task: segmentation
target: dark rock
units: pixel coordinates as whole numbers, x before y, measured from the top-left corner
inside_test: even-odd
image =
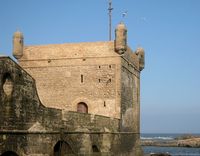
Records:
[[[172,156],[168,153],[152,153],[154,154],[150,154],[150,156]]]

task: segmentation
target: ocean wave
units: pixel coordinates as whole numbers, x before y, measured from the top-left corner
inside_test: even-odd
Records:
[[[171,137],[165,137],[157,136],[155,137],[141,137],[142,140],[173,140],[175,138]]]

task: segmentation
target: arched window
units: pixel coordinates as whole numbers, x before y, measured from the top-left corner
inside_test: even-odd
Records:
[[[88,113],[88,108],[87,104],[83,103],[85,102],[80,102],[79,104],[78,102],[77,108],[77,112],[82,113]]]
[[[58,141],[54,147],[54,156],[61,156],[70,155],[74,155],[74,153],[72,149],[68,143],[64,141]]]
[[[15,152],[9,151],[7,151],[2,154],[0,155],[3,156],[18,156]]]
[[[13,88],[13,83],[11,77],[12,76],[8,73],[6,73],[5,75],[4,73],[3,80],[3,90],[6,95],[9,96],[12,94]]]

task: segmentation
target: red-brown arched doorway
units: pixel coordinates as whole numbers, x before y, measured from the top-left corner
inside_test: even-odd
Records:
[[[80,102],[79,104],[78,102],[77,108],[77,112],[82,113],[88,113],[88,107],[86,103],[82,102]]]

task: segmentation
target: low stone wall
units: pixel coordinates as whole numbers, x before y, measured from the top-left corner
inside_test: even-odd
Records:
[[[57,132],[59,131],[45,132],[38,132],[16,131],[4,132],[0,131],[0,155],[7,151],[12,151],[16,153],[21,156],[22,155],[26,156],[30,155],[41,156],[49,155],[50,156],[56,155],[56,153],[60,152],[65,155],[88,155],[94,156],[92,155],[122,156],[126,156],[132,155],[137,152],[142,150],[138,147],[137,147],[133,140],[134,140],[137,134],[125,133],[108,133],[102,132],[104,133],[98,132],[69,132],[63,131]]]

